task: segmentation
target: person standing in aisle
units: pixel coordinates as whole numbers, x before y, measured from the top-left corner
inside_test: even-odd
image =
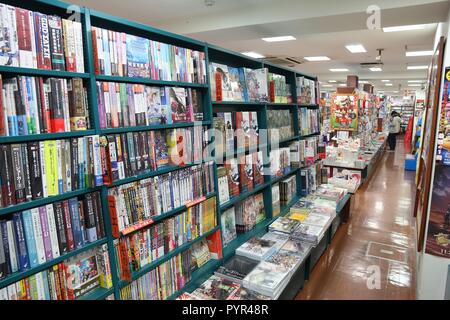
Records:
[[[399,133],[400,133],[401,129],[401,119],[399,115],[396,111],[392,111],[391,114],[389,128],[388,143],[391,151],[395,151],[396,143],[396,138]]]

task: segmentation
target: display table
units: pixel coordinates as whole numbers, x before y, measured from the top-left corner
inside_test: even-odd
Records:
[[[324,234],[318,245],[312,248],[308,255],[294,274],[280,296],[278,300],[293,300],[304,286],[305,281],[307,281],[311,272],[321,257],[326,251],[328,249],[331,242],[341,223],[347,222],[350,217],[350,211],[352,194],[346,194],[336,207],[336,216]]]

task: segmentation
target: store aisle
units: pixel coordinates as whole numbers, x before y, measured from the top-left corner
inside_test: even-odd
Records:
[[[366,182],[352,199],[352,217],[349,223],[342,225],[335,237],[330,247],[317,264],[304,288],[296,298],[301,299],[415,299],[416,281],[414,256],[415,252],[415,235],[414,220],[411,216],[414,205],[414,182],[415,172],[405,172],[403,167],[404,155],[404,148],[402,139],[398,139],[396,153],[386,151],[368,183]]]

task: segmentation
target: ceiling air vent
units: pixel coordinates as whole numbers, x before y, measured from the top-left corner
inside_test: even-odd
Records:
[[[263,59],[266,61],[273,64],[283,66],[294,67],[301,64],[305,62],[305,60],[301,58],[297,57],[278,57],[274,56],[270,57],[270,56]]]

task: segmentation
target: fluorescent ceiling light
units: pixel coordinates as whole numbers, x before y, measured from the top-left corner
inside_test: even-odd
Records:
[[[374,72],[381,72],[382,70],[382,68],[378,67],[373,67],[368,69],[371,71]]]
[[[333,87],[333,85],[325,84],[323,84],[322,87]]]
[[[369,82],[365,80],[360,80],[359,83],[364,84],[368,84]]]
[[[339,87],[347,87],[347,84],[341,83],[343,84],[339,84]]]
[[[259,58],[264,58],[266,57],[258,53],[251,51],[247,52],[242,52],[242,54],[248,56],[252,58],[261,59]]]
[[[304,57],[305,60],[313,62],[316,61],[329,61],[330,59],[329,57],[325,56],[311,56],[309,57]]]
[[[279,37],[274,37],[262,38],[263,41],[270,42],[274,42],[289,41],[296,40],[296,38],[292,36],[277,36]]]
[[[419,84],[410,84],[407,86],[412,87],[420,87],[423,85]]]
[[[390,82],[390,80],[381,80],[381,82]]]
[[[334,80],[330,80],[327,82],[332,83],[336,83],[338,81]]]
[[[432,56],[434,53],[434,51],[430,50],[426,51],[407,51],[406,54],[407,57],[411,57],[428,56]]]
[[[428,69],[428,66],[424,65],[420,65],[422,66],[407,66],[407,70],[423,70]]]
[[[393,86],[393,84],[391,83],[386,83],[385,86]]]
[[[423,24],[420,25],[407,25],[403,26],[385,27],[383,28],[383,32],[397,32],[415,30],[421,30],[425,28],[427,26]]]
[[[347,72],[350,70],[346,68],[331,68],[333,69],[328,69],[332,72]]]
[[[363,53],[367,52],[367,51],[362,44],[356,44],[352,45],[348,45],[346,46],[347,50],[351,52],[352,53]]]
[[[421,83],[425,82],[425,80],[408,80],[408,83]]]

